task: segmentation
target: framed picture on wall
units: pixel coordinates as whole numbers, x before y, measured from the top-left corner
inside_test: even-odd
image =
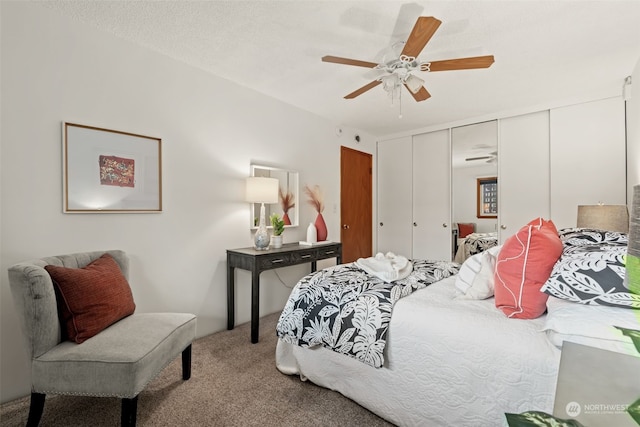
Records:
[[[63,212],[69,213],[162,212],[161,181],[161,139],[124,132],[70,123],[63,122]]]
[[[497,177],[488,177],[486,178],[477,178],[477,218],[497,218],[498,208],[498,198]]]

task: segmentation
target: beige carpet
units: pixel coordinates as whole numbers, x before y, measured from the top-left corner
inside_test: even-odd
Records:
[[[338,393],[301,381],[298,376],[283,375],[275,368],[275,326],[279,313],[261,318],[259,343],[251,345],[249,324],[240,325],[231,331],[223,331],[194,341],[192,359],[192,378],[186,382],[182,382],[180,356],[173,362],[139,395],[137,426],[375,426],[388,426],[392,425]],[[99,398],[56,396],[48,396],[40,426],[92,426],[118,426],[120,421],[120,401],[115,398]],[[30,402],[27,397],[0,405],[0,426],[25,426]]]

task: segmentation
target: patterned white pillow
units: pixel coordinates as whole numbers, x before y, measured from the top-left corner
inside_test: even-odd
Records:
[[[502,246],[495,246],[481,253],[474,255],[466,260],[461,267],[455,282],[455,286],[460,293],[456,298],[463,299],[485,299],[494,296],[494,274],[496,258]]]

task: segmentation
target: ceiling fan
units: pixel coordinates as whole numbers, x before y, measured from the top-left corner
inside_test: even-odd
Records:
[[[486,163],[492,163],[497,161],[497,151],[493,151],[487,155],[474,157],[465,158],[465,161],[487,160]]]
[[[327,62],[371,68],[384,71],[388,73],[343,97],[347,99],[352,99],[381,84],[386,91],[391,91],[403,85],[407,88],[415,100],[419,102],[428,99],[431,95],[424,86],[424,81],[412,73],[416,71],[430,72],[468,69],[487,68],[493,64],[494,60],[493,55],[471,57],[433,61],[421,61],[417,58],[442,22],[434,17],[427,17],[421,16],[417,20],[399,56],[379,64],[370,62],[333,56],[322,56],[322,62]]]

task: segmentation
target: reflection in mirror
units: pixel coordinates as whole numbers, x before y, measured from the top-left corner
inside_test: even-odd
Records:
[[[265,204],[265,215],[267,219],[267,224],[270,228],[269,216],[273,213],[278,213],[285,221],[285,227],[293,227],[298,226],[298,205],[299,198],[298,189],[298,172],[284,169],[261,165],[251,164],[251,176],[278,178],[279,182],[279,203],[275,204]],[[252,204],[251,228],[257,228],[260,214],[260,204]]]
[[[466,236],[470,233],[497,233],[497,212],[487,215],[479,214],[478,203],[478,178],[496,177],[498,174],[497,121],[485,122],[451,129],[452,165],[452,213],[453,249],[452,258],[461,263],[465,258],[460,250]]]

